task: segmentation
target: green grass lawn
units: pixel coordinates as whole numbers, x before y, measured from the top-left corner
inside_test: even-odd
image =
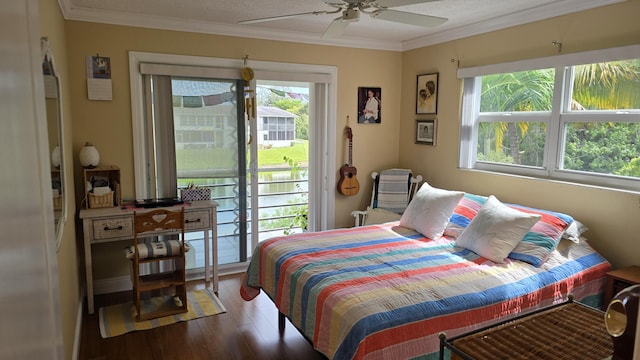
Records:
[[[180,149],[176,151],[178,170],[191,170],[217,168],[222,169],[227,169],[235,166],[234,160],[228,156],[226,149]],[[288,147],[274,147],[270,149],[258,149],[258,167],[268,167],[286,164],[283,158],[285,155],[302,164],[308,165],[308,141],[304,140],[298,140],[295,145]]]
[[[259,167],[263,167],[286,164],[283,159],[285,155],[293,159],[293,160],[306,165],[308,162],[308,141],[304,140],[299,140],[295,145],[288,147],[274,147],[270,149],[264,149],[258,150],[258,163]]]

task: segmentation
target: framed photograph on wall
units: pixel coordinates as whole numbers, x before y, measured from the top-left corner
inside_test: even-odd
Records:
[[[436,119],[431,119],[429,120],[416,120],[415,135],[415,144],[423,144],[435,146],[436,138]]]
[[[370,124],[381,123],[381,87],[358,87],[358,123],[363,124]]]
[[[437,114],[438,86],[438,73],[434,73],[430,74],[417,75],[416,102],[416,114]]]

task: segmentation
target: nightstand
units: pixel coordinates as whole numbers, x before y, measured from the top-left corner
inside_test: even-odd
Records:
[[[626,288],[633,285],[640,284],[640,266],[631,266],[608,272],[606,275],[605,297],[603,307],[607,308],[611,300],[617,293]]]

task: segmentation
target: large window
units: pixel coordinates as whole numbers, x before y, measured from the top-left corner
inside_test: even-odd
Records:
[[[255,220],[270,216],[291,221],[295,214],[283,211],[275,215],[262,212],[260,165],[258,158],[258,134],[255,116],[249,116],[241,100],[248,104],[252,97],[243,98],[237,89],[243,89],[245,84],[239,82],[242,60],[222,59],[165,54],[130,52],[129,56],[136,190],[136,198],[175,196],[177,191],[191,184],[210,187],[213,199],[218,201],[217,253],[218,261],[229,269],[239,267],[251,254],[263,233]],[[294,140],[288,140],[286,150],[304,149],[308,165],[304,180],[289,181],[289,188],[298,188],[299,183],[306,184],[299,192],[305,194],[305,204],[290,201],[285,205],[298,206],[309,204],[306,220],[310,230],[325,230],[334,226],[334,198],[335,178],[325,176],[335,172],[335,138],[326,134],[335,134],[335,120],[337,71],[334,67],[251,61],[255,76],[265,86],[275,84],[305,84],[304,98],[307,102],[305,144],[293,144]],[[293,135],[286,132],[296,130],[294,114],[286,113],[291,115],[291,121],[275,118],[275,137],[284,139]],[[273,149],[276,171],[285,168],[291,174],[281,153]],[[275,178],[273,187],[279,187],[283,181]],[[285,195],[301,196],[290,189]],[[273,209],[285,207],[270,203]],[[271,189],[271,183],[263,188]]]
[[[460,164],[462,168],[477,169],[565,180],[589,184],[612,186],[625,189],[640,190],[640,48],[635,46],[616,51],[604,51],[511,63],[506,66],[492,66],[470,69],[462,69],[460,73],[464,79]]]

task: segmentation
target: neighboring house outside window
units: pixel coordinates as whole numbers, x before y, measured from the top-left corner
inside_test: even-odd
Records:
[[[291,146],[295,140],[296,130],[296,126],[295,121],[296,115],[280,108],[265,106],[258,106],[257,111],[258,137],[258,147],[284,147]]]
[[[204,103],[201,97],[213,94],[225,93],[229,89],[220,83],[203,81],[181,81],[172,81],[173,92],[173,105],[180,108],[180,112],[174,112],[175,122],[175,143],[176,149],[205,149],[222,148],[237,141],[235,134],[236,128],[235,119],[228,116],[226,111],[219,107],[232,107],[229,103],[224,102],[214,107]]]

